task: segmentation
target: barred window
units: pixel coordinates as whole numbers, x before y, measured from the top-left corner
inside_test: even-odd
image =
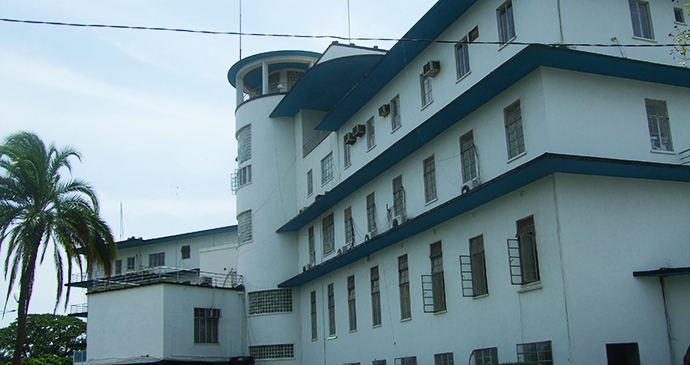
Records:
[[[334,251],[334,214],[332,213],[326,217],[322,221],[322,228],[323,250],[323,254],[326,255]]]
[[[402,174],[394,179],[392,183],[393,187],[393,212],[395,217],[402,217],[405,213],[405,194],[402,181]]]
[[[357,330],[357,325],[356,304],[355,283],[355,279],[354,275],[347,278],[348,294],[348,303],[349,325],[349,330],[353,331]]]
[[[322,185],[333,179],[333,168],[332,153],[329,153],[328,155],[321,160],[321,173],[322,171],[321,181]]]
[[[333,282],[328,285],[328,315],[329,333],[328,331],[329,336],[335,336],[336,332],[335,311],[334,287]]]
[[[237,134],[238,146],[238,163],[242,163],[250,159],[251,159],[251,126],[246,126],[240,130]]]
[[[268,80],[269,88],[268,93],[275,93],[280,92],[278,86],[280,82],[280,71],[277,71],[269,75]]]
[[[454,353],[444,353],[440,354],[435,354],[434,357],[434,364],[437,365],[454,365],[453,354]]]
[[[309,255],[309,262],[311,263],[315,263],[315,239],[314,226],[312,226],[308,228],[308,235]]]
[[[351,145],[346,142],[345,142],[343,146],[344,156],[344,168],[351,166]]]
[[[354,243],[354,226],[352,216],[352,211],[351,207],[348,207],[344,212],[344,217],[345,239],[345,243],[349,245],[350,244]]]
[[[371,149],[376,146],[375,133],[375,128],[374,119],[373,117],[366,122],[367,138],[367,150]]]
[[[373,192],[366,197],[367,224],[367,228],[369,233],[375,234],[377,230],[376,217],[375,193]]]
[[[165,252],[161,252],[159,253],[149,254],[149,267],[164,266],[165,264]]]
[[[252,240],[252,221],[251,210],[240,213],[237,217],[238,223],[238,240],[240,244],[243,243],[248,242]]]
[[[238,188],[252,182],[252,172],[251,165],[248,165],[238,169],[236,175],[236,184],[237,188]]]
[[[520,101],[518,101],[504,109],[505,129],[508,154],[509,159],[514,157],[524,152],[525,150],[525,146],[522,122]]]
[[[194,308],[194,343],[219,343],[218,338],[218,323],[221,316],[221,309],[203,308]]]
[[[553,359],[551,341],[543,341],[545,342],[540,342],[520,344],[517,345],[517,357],[519,362],[532,362],[537,365],[553,365]]]
[[[398,257],[399,286],[401,316],[401,320],[411,318],[411,309],[410,292],[409,277],[408,258],[406,254],[402,256]]]
[[[289,70],[291,71],[287,71],[287,83],[288,91],[297,83],[304,73],[304,71],[298,70]]]
[[[401,126],[401,117],[400,104],[400,100],[399,96],[397,96],[391,100],[390,104],[391,126],[392,130],[395,130]]]
[[[463,184],[473,179],[477,179],[477,169],[476,152],[473,140],[473,133],[474,132],[470,131],[464,135],[460,137],[460,144],[461,156],[462,170]]]
[[[436,184],[435,173],[435,164],[434,157],[433,155],[423,161],[424,177],[425,201],[427,204],[437,198]]]
[[[249,352],[250,356],[256,360],[279,359],[290,359],[294,358],[294,344],[278,344],[274,345],[249,346]]]
[[[433,311],[437,312],[446,310],[445,290],[442,248],[441,241],[430,245],[430,252],[433,294]]]
[[[417,365],[417,360],[415,356],[411,357],[396,358],[395,361],[395,365]]]
[[[312,340],[316,340],[318,338],[317,331],[317,310],[316,295],[316,291],[312,291],[310,294],[310,300],[311,312],[310,310],[311,318],[311,336]]]
[[[474,357],[474,362],[470,363],[476,365],[497,364],[499,363],[497,351],[497,347],[491,347],[493,348],[475,349],[472,353],[472,357]]]
[[[307,173],[307,194],[308,196],[312,194],[313,192],[313,171],[311,170],[310,169]]]
[[[248,293],[249,311],[249,315],[262,314],[279,313],[292,312],[293,308],[292,303],[292,289],[274,289],[272,290],[267,290]]]
[[[182,246],[181,247],[181,259],[189,259],[191,256],[191,250],[190,245],[184,245]]]
[[[372,312],[372,325],[377,326],[381,325],[381,309],[380,286],[379,274],[378,265],[370,269],[371,290]]]
[[[136,269],[136,257],[128,257],[127,260],[127,270],[130,271],[135,271]]]

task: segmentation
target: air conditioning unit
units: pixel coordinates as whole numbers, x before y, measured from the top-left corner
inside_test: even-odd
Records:
[[[475,188],[480,184],[478,179],[475,178],[475,179],[470,180],[470,181],[463,185],[462,190],[461,189],[462,194],[466,194],[467,193],[471,190]]]
[[[428,62],[423,66],[423,71],[422,75],[426,77],[432,77],[436,75],[440,70],[440,61],[437,60],[433,60]]]
[[[390,112],[390,106],[389,104],[385,104],[378,108],[378,110],[379,116],[383,117],[387,116]]]
[[[356,137],[351,133],[346,133],[344,136],[344,143],[346,144],[353,145],[356,141]]]
[[[304,265],[303,268],[303,272],[305,272],[309,269],[308,265]]]
[[[341,255],[343,253],[342,249],[338,249],[337,254],[337,255]]]
[[[315,202],[320,200],[320,199],[324,197],[324,195],[322,194],[317,194],[315,197]]]
[[[397,228],[400,224],[404,224],[407,220],[407,219],[406,215],[402,214],[395,217],[394,218],[392,222],[392,225],[393,229]]]
[[[352,130],[352,135],[355,137],[360,137],[365,135],[366,130],[366,126],[363,124],[358,124],[354,126]]]

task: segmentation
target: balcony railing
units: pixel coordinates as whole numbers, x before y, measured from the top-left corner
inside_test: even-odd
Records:
[[[317,131],[317,133],[303,145],[303,159],[320,144],[324,140],[330,135],[331,131]]]
[[[183,269],[164,266],[158,266],[156,267],[147,267],[134,271],[126,272],[121,274],[113,275],[109,278],[103,272],[92,274],[90,277],[85,274],[75,274],[72,278],[72,283],[85,282],[89,282],[89,291],[102,291],[127,288],[150,284],[165,283],[174,283],[221,288],[239,288],[242,284],[242,276],[233,271],[229,273],[220,273],[204,272],[197,269]]]
[[[680,164],[683,165],[689,165],[690,163],[690,149],[685,149],[687,150],[682,151],[679,153],[680,159]]]
[[[88,305],[87,303],[84,303],[80,304],[70,305],[70,315],[75,315],[80,314],[87,313],[88,309]]]

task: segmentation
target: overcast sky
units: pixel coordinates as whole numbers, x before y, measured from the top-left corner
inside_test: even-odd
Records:
[[[209,35],[137,30],[101,29],[12,23],[0,21],[0,139],[20,130],[35,131],[45,142],[77,147],[84,159],[73,168],[73,175],[91,183],[99,194],[102,215],[109,224],[117,240],[134,236],[147,239],[236,224],[235,201],[230,188],[231,173],[235,170],[236,142],[234,135],[234,90],[227,80],[227,71],[239,58],[239,38],[233,35]],[[178,28],[218,31],[239,31],[239,0],[62,0],[0,0],[0,18],[76,23]],[[242,5],[242,32],[348,36],[348,0],[243,0]],[[433,4],[434,0],[350,0],[351,37],[397,38],[402,36]],[[296,49],[323,52],[333,39],[309,39],[244,36],[242,40],[242,56],[275,50]],[[38,269],[30,313],[52,312],[55,298],[55,275],[49,260]],[[355,44],[389,49],[392,42],[356,42]],[[86,302],[85,295],[78,288],[71,296],[71,304]],[[0,322],[2,328],[16,318],[16,313],[8,313]],[[5,299],[7,284],[6,280],[0,288],[0,298]],[[17,309],[11,298],[7,310]],[[120,221],[120,203],[124,219]]]

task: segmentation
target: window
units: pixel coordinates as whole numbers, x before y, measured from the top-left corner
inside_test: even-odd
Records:
[[[287,85],[288,91],[297,83],[304,73],[304,71],[300,70],[291,70],[286,72],[287,76]]]
[[[679,8],[674,8],[674,17],[676,22],[681,23],[685,23],[684,13],[683,9]]]
[[[251,210],[240,213],[237,217],[238,223],[238,242],[241,244],[252,240],[252,221]]]
[[[85,350],[75,350],[73,353],[73,362],[76,363],[86,362],[87,360],[87,351]]]
[[[357,329],[356,301],[355,290],[355,277],[350,275],[347,279],[348,297],[348,303],[349,325],[349,331],[356,331]]]
[[[271,290],[257,291],[248,293],[248,299],[249,315],[292,312],[292,289],[273,289]]]
[[[402,182],[402,174],[394,179],[392,183],[393,187],[393,212],[395,217],[400,217],[401,220],[404,220],[406,215],[405,212],[405,193]]]
[[[192,256],[191,255],[190,245],[183,245],[185,246],[181,246],[181,259],[188,259]]]
[[[540,280],[537,250],[536,235],[533,217],[529,217],[516,222],[517,228],[516,239],[508,239],[509,256],[511,275],[511,283],[514,285],[522,285],[532,283]]]
[[[374,360],[372,361],[372,365],[386,365],[386,361],[385,359],[383,360]]]
[[[307,173],[307,196],[309,196],[313,194],[313,171],[311,170],[310,169]]]
[[[423,164],[424,176],[425,202],[427,203],[431,202],[437,198],[436,184],[435,173],[435,168],[434,155],[424,160]]]
[[[633,36],[646,39],[654,39],[651,18],[649,8],[649,3],[635,0],[630,0],[629,2],[633,31]]]
[[[666,101],[645,99],[650,136],[651,146],[652,150],[673,151],[668,114]]]
[[[425,107],[433,101],[432,86],[432,77],[420,75],[421,91],[422,107]]]
[[[442,248],[441,241],[430,245],[431,276],[433,299],[433,312],[437,312],[446,310],[444,276],[443,265]]]
[[[401,119],[400,100],[399,95],[393,98],[390,103],[391,126],[392,130],[395,130],[401,126]]]
[[[477,26],[471,30],[468,35],[469,41],[470,42],[474,42],[479,37],[479,33],[478,26]]]
[[[334,214],[332,213],[326,217],[322,221],[322,230],[323,250],[323,254],[326,255],[334,251]]]
[[[194,343],[219,343],[218,338],[218,323],[221,316],[221,309],[194,308]]]
[[[290,359],[294,358],[294,344],[279,344],[275,345],[271,345],[249,346],[249,355],[254,358],[254,360],[281,359]]]
[[[397,358],[395,360],[395,365],[417,365],[417,361],[415,356],[411,357]]]
[[[166,253],[163,252],[159,253],[149,254],[149,267],[165,266],[165,254]]]
[[[310,294],[311,316],[311,339],[315,341],[318,337],[317,332],[317,310],[316,295],[316,291],[312,291]]]
[[[351,166],[351,145],[346,142],[345,141],[343,145],[343,149],[344,167],[346,168],[350,166]]]
[[[402,256],[398,257],[399,290],[400,302],[401,320],[411,319],[411,311],[410,292],[409,277],[408,258],[406,254]]]
[[[466,183],[471,180],[476,179],[478,174],[477,169],[476,151],[473,140],[473,133],[474,132],[470,131],[464,135],[460,137],[460,145],[461,155],[462,171],[463,183]]]
[[[136,269],[136,257],[128,257],[127,260],[127,270],[130,271],[135,271]]]
[[[470,256],[460,256],[462,281],[463,296],[478,296],[488,294],[488,289],[486,277],[486,270],[484,249],[483,240],[483,236],[477,236],[469,240],[470,252]]]
[[[551,341],[543,341],[545,342],[540,342],[520,344],[517,345],[517,356],[518,362],[531,362],[537,365],[553,365]]]
[[[315,261],[316,252],[315,251],[315,239],[314,226],[312,226],[308,228],[308,234],[309,256],[309,262],[313,264]]]
[[[247,126],[239,130],[237,134],[238,146],[238,163],[241,164],[246,161],[251,159],[251,126]]]
[[[268,79],[268,83],[269,89],[268,93],[273,94],[271,93],[276,93],[280,92],[278,86],[280,83],[280,71],[277,71],[269,75]]]
[[[123,260],[119,259],[115,261],[115,274],[118,275],[122,273],[122,261]]]
[[[322,185],[333,179],[333,168],[332,153],[329,153],[326,157],[321,160],[321,170],[322,174],[321,177],[321,181]]]
[[[335,308],[334,291],[334,284],[332,283],[328,285],[328,308],[329,330],[329,336],[336,336]]]
[[[252,182],[252,172],[251,165],[247,165],[238,169],[236,173],[236,177],[235,177],[237,180],[236,185],[238,188]]]
[[[434,364],[437,365],[454,365],[453,357],[453,353],[444,353],[440,354],[435,354],[434,357]]]
[[[375,193],[372,193],[368,195],[366,199],[367,221],[367,228],[370,235],[375,235],[377,230],[376,217]]]
[[[354,242],[354,226],[352,216],[352,210],[349,206],[344,212],[344,219],[345,237],[345,241],[346,245],[352,245]]]
[[[472,352],[472,357],[474,357],[474,362],[470,362],[471,364],[478,365],[484,365],[499,364],[498,356],[496,347],[492,347],[494,348],[477,349]]]
[[[498,28],[499,34],[499,40],[501,44],[506,43],[510,41],[516,36],[515,27],[513,16],[513,12],[512,1],[508,1],[503,4],[497,9]]]
[[[459,79],[461,78],[470,72],[469,53],[468,48],[469,44],[466,36],[460,42],[455,45],[455,54],[456,62],[457,78]]]
[[[525,151],[520,102],[518,101],[504,109],[505,129],[508,154],[509,159],[514,158]]]
[[[372,325],[377,326],[381,325],[381,306],[380,289],[379,274],[378,265],[370,269],[371,290],[372,312]]]
[[[369,150],[375,147],[376,146],[375,133],[375,128],[374,119],[373,117],[366,122],[367,138],[367,150]]]
[[[641,364],[640,360],[638,343],[616,343],[614,344],[606,344],[607,362],[609,364],[624,364],[639,365]],[[686,361],[690,361],[689,355],[686,354]]]

